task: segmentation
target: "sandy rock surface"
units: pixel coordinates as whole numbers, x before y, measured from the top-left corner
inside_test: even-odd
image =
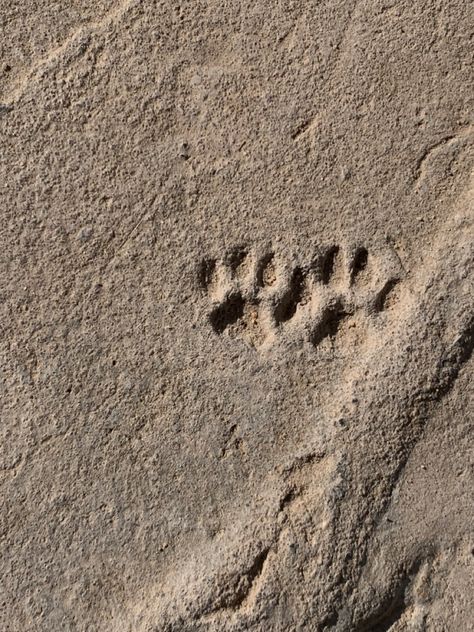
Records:
[[[474,618],[473,438],[474,254],[474,18],[472,4],[463,0],[234,0],[73,0],[0,2],[0,213],[1,397],[0,630],[7,632],[469,632]]]

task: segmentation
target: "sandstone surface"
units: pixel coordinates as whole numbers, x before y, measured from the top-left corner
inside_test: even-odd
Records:
[[[1,277],[0,630],[7,632],[469,632],[474,618],[473,450],[474,239],[474,17],[472,3],[461,0],[182,0],[4,0],[0,5]]]

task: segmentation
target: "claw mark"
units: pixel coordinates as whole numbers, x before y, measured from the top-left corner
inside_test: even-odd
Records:
[[[297,267],[293,272],[288,287],[283,295],[276,305],[274,311],[274,319],[277,325],[290,320],[295,314],[298,306],[301,301],[303,295],[304,281],[304,277],[301,268]]]
[[[204,289],[207,289],[215,272],[216,267],[216,263],[217,263],[215,259],[211,259],[207,260],[203,260],[200,264],[198,274],[200,286]]]
[[[399,282],[399,279],[391,279],[386,282],[382,289],[375,298],[373,306],[375,312],[378,313],[383,311],[387,307],[387,303],[389,296],[393,290]]]
[[[352,263],[351,270],[351,284],[353,284],[358,276],[367,268],[368,260],[368,252],[366,248],[362,247],[357,249]]]
[[[269,253],[263,257],[259,263],[257,269],[257,284],[259,287],[270,286],[274,284],[276,280],[276,276],[274,260],[274,253]]]
[[[339,246],[332,246],[329,250],[325,255],[323,260],[321,274],[321,280],[324,285],[328,285],[333,274],[334,274],[335,268],[336,259],[339,252]]]

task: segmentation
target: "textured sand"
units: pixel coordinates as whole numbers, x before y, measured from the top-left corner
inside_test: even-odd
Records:
[[[0,630],[7,632],[403,632],[468,632],[474,617],[473,347],[474,343],[474,17],[471,3],[462,0],[190,1],[11,0],[0,6],[1,273]]]

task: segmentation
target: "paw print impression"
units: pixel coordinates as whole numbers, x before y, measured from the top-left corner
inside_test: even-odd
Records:
[[[336,244],[317,251],[310,261],[290,263],[274,252],[255,253],[244,247],[237,247],[218,259],[207,259],[202,262],[199,274],[201,287],[205,290],[210,300],[209,323],[216,334],[242,339],[255,348],[267,348],[277,343],[299,344],[310,343],[316,348],[322,345],[332,348],[338,339],[343,339],[350,347],[357,343],[367,318],[375,318],[390,305],[392,291],[403,276],[399,258],[392,252],[372,254],[366,247],[358,245],[343,249]]]
[[[359,323],[370,315],[382,311],[385,305],[385,299],[399,277],[383,270],[380,262],[375,261],[374,258],[364,246],[351,247],[344,252],[339,246],[333,246],[323,253],[315,267],[313,287],[313,298],[309,340],[316,348],[327,341],[332,345],[335,341],[344,337],[349,345],[357,344],[360,331]],[[384,274],[388,275],[389,281],[384,280]]]
[[[277,279],[273,252],[266,254],[259,258],[251,255],[243,248],[236,248],[228,253],[220,260],[206,260],[202,263],[200,275],[201,285],[208,293],[212,306],[209,316],[209,321],[215,333],[220,335],[225,333],[232,338],[243,337],[251,346],[260,347],[272,331],[272,324],[267,307],[271,288],[276,285]]]

